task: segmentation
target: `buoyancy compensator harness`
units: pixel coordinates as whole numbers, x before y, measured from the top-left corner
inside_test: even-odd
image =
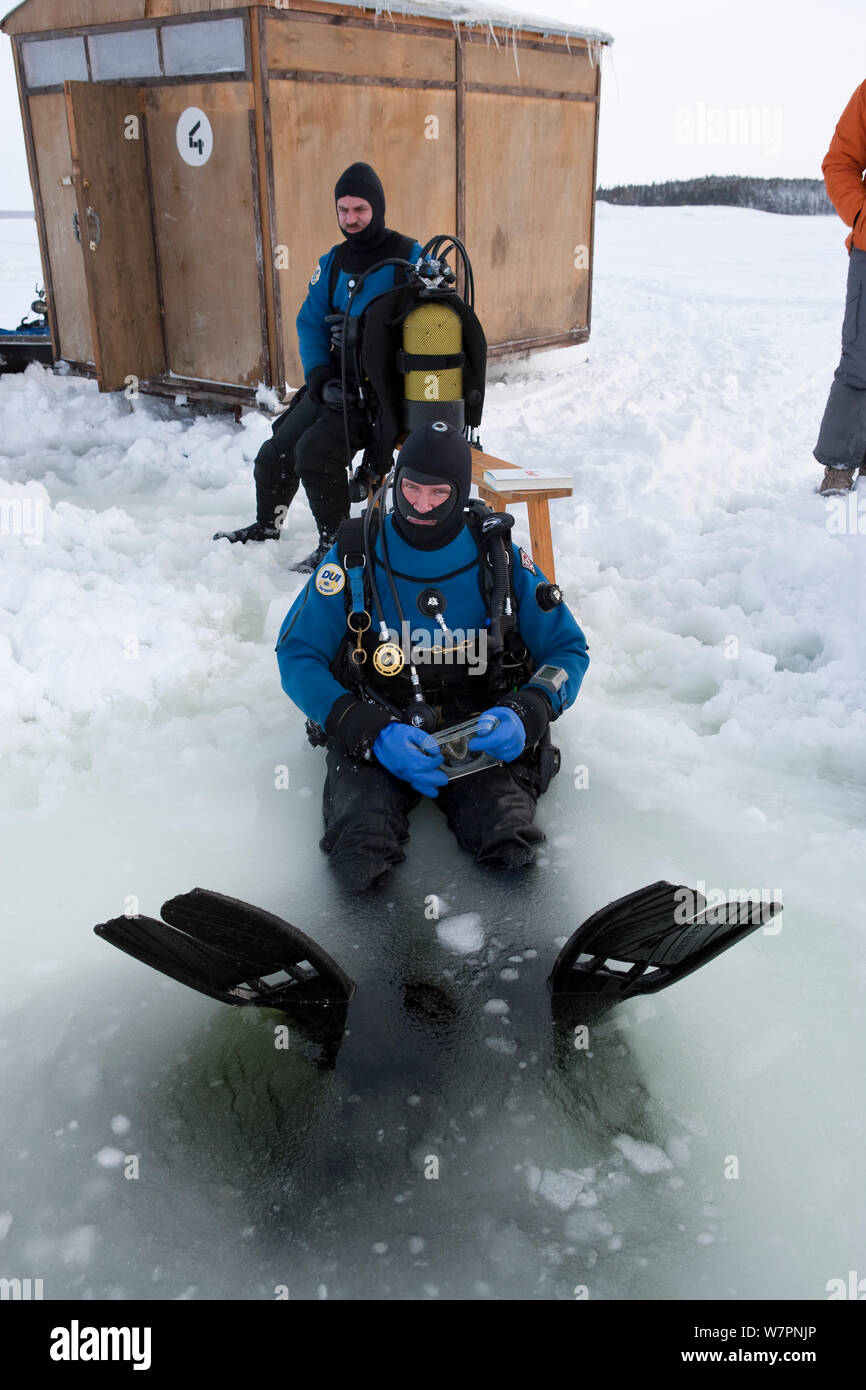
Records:
[[[350,301],[368,273],[372,273],[389,264],[395,265],[395,286],[405,285],[414,273],[414,263],[409,260],[415,242],[413,237],[390,231],[384,240],[381,257],[366,269],[355,270],[353,250],[345,241],[336,247],[331,261],[328,289],[329,312],[325,320],[330,332],[332,354],[340,360],[340,383],[351,404],[357,405],[363,402],[357,375],[356,351],[360,343],[360,327],[363,316],[350,316],[348,310],[338,310],[335,301],[340,274],[344,270],[348,278]]]
[[[339,351],[342,381],[357,383],[358,397],[371,431],[351,494],[353,502],[364,500],[373,485],[380,484],[390,470],[397,438],[430,420],[444,420],[462,432],[476,448],[484,400],[487,350],[486,339],[474,311],[474,276],[466,249],[456,236],[440,235],[429,240],[416,263],[393,255],[357,274],[343,316],[331,315],[332,340]],[[351,317],[351,307],[367,276],[391,264],[403,271],[397,284],[373,298],[360,316]],[[343,407],[347,465],[351,470],[352,458],[349,423],[349,394],[344,392]],[[457,292],[457,275],[446,260],[452,249],[460,256],[466,297]]]
[[[337,679],[360,698],[383,706],[398,718],[430,732],[440,723],[441,707],[426,697],[413,655],[394,641],[385,619],[377,578],[376,539],[381,536],[382,564],[402,632],[407,627],[389,558],[385,524],[384,500],[390,480],[386,479],[362,516],[342,522],[337,538],[338,556],[347,576],[346,594],[347,634],[330,669]],[[507,513],[495,513],[482,502],[471,499],[465,517],[478,549],[479,584],[487,613],[485,674],[473,678],[471,693],[457,687],[435,692],[448,702],[450,694],[477,708],[478,696],[499,697],[525,683],[533,671],[531,656],[517,629],[517,609],[510,533],[514,518]],[[418,596],[424,613],[435,618],[446,641],[454,641],[444,618],[444,606],[435,589],[428,587]],[[374,612],[379,633],[371,630]],[[456,571],[438,580],[455,577]]]

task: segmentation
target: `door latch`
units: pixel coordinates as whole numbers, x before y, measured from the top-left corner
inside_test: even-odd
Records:
[[[96,250],[102,239],[101,222],[98,212],[91,206],[87,206],[87,213],[88,229],[92,229],[89,241],[89,248],[92,252]]]

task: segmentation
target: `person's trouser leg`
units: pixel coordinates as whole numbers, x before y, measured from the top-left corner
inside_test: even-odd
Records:
[[[842,355],[834,376],[813,456],[827,467],[854,470],[863,463],[866,452],[866,252],[852,248],[849,265],[845,309],[842,332]]]
[[[257,504],[257,521],[266,526],[281,528],[285,521],[288,509],[298,490],[299,480],[295,469],[297,441],[315,424],[323,407],[317,404],[305,393],[296,406],[289,408],[274,424],[272,437],[262,445],[256,457],[254,468]]]
[[[295,470],[302,482],[321,538],[333,538],[342,520],[348,518],[350,510],[348,490],[348,463],[342,410],[324,407],[316,420],[298,441],[295,454]],[[349,413],[350,441],[353,454],[366,442],[367,434],[366,422],[362,412],[353,409]]]
[[[545,840],[544,833],[533,823],[540,786],[530,753],[510,764],[493,767],[455,780],[440,791],[437,802],[447,817],[448,824],[462,848],[473,854],[478,863],[493,868],[520,868],[534,863],[536,846]]]
[[[405,782],[393,776],[378,764],[354,760],[332,744],[328,747],[326,780],[323,795],[323,814],[326,828],[319,847],[329,854],[330,863],[343,887],[348,890],[363,891],[370,887],[391,867],[406,858],[401,847],[409,838],[408,812],[420,801],[420,795]]]

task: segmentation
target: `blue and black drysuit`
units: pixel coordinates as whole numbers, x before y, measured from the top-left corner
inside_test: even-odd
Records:
[[[339,356],[332,350],[330,331],[325,319],[330,313],[345,312],[359,270],[347,270],[345,266],[372,265],[396,255],[417,262],[422,249],[417,242],[390,231],[374,251],[359,253],[339,243],[321,257],[310,281],[308,292],[296,321],[305,386],[273,426],[273,438],[263,444],[255,460],[257,521],[266,527],[280,527],[302,480],[320,536],[333,536],[341,520],[349,515],[347,457],[342,406],[323,404],[321,392],[327,380],[340,378]],[[351,318],[359,316],[372,299],[403,279],[400,266],[387,266],[367,276],[353,300]],[[349,410],[349,425],[353,453],[364,446],[368,437],[368,426],[361,409]],[[343,263],[334,281],[332,271],[335,255]]]
[[[377,587],[386,623],[394,640],[412,645],[425,699],[436,708],[441,728],[458,723],[497,704],[513,708],[526,726],[526,748],[518,759],[450,782],[436,798],[460,844],[485,865],[514,868],[531,862],[543,834],[533,823],[536,801],[558,766],[556,750],[549,743],[548,724],[573,703],[589,661],[584,634],[564,603],[545,611],[535,597],[548,581],[519,547],[511,543],[518,632],[529,653],[513,690],[498,682],[493,662],[482,671],[487,609],[481,588],[479,547],[468,523],[445,547],[424,551],[401,539],[389,514],[386,521],[388,554],[408,633],[402,627],[382,563],[381,537],[375,541]],[[421,799],[418,792],[380,765],[371,750],[385,724],[411,705],[411,687],[404,671],[397,676],[377,676],[371,659],[378,642],[378,614],[363,639],[368,656],[361,669],[367,690],[360,688],[348,654],[357,641],[347,630],[347,578],[337,543],[295,601],[283,624],[276,649],[283,688],[313,724],[325,731],[328,749],[323,808],[326,831],[320,843],[346,886],[363,890],[404,857],[401,846],[408,838],[408,812]],[[448,662],[449,640],[434,619],[419,612],[418,596],[432,587],[445,599],[444,617],[453,639]],[[566,669],[568,679],[554,697],[532,684],[531,672],[546,664]],[[388,700],[391,710],[375,703],[375,698]]]

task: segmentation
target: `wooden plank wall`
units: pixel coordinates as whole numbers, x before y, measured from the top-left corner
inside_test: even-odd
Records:
[[[29,34],[49,30],[63,29],[86,25],[107,24],[139,20],[145,17],[145,0],[29,0],[26,4],[14,11],[6,19],[3,26],[5,32]]]
[[[478,289],[476,307],[491,345],[553,336],[587,325],[589,270],[576,268],[576,247],[590,244],[592,208],[592,148],[594,136],[594,108],[590,105],[563,103],[537,98],[468,93],[466,100],[470,138],[467,145],[467,237]]]
[[[258,214],[258,234],[261,247],[265,315],[264,327],[267,351],[266,385],[273,386],[276,382],[282,395],[285,383],[278,376],[278,363],[282,355],[277,329],[276,282],[277,276],[271,245],[271,228],[272,222],[270,160],[267,136],[266,95],[266,77],[263,72],[264,54],[261,38],[261,13],[252,9],[249,14],[249,38],[255,112],[254,127],[259,201]]]
[[[472,42],[465,47],[466,99],[466,240],[473,262],[478,290],[476,306],[491,346],[553,337],[588,328],[590,269],[574,263],[591,257],[596,106],[594,98],[599,74],[583,49],[566,55],[541,49],[518,49],[519,76],[513,52]],[[527,95],[535,89],[564,94],[558,97]]]
[[[219,82],[143,88],[148,135],[157,242],[163,288],[168,366],[176,375],[253,386],[264,378],[265,366],[262,339],[262,304],[259,281],[256,213],[250,126],[252,83]],[[214,131],[214,151],[208,163],[191,168],[180,158],[176,143],[177,118],[191,105],[206,112]]]
[[[71,361],[92,365],[94,359],[83,254],[73,230],[73,215],[77,209],[75,188],[70,184],[61,186],[61,178],[72,178],[72,163],[64,94],[60,92],[31,96],[29,102],[39,186],[45,221],[47,249],[53,288],[53,305],[59,340],[56,346],[61,356]]]
[[[201,13],[203,18],[207,18],[207,11],[216,11],[243,7],[245,0],[146,0],[146,18],[161,18],[174,15]]]
[[[589,61],[586,51],[578,46],[569,53],[523,47],[516,49],[511,45],[497,47],[491,44],[471,41],[465,45],[464,63],[466,81],[471,90],[472,84],[502,85],[517,89],[541,89],[553,93],[596,95],[597,71]]]
[[[319,257],[342,239],[334,208],[333,187],[344,168],[361,159],[376,168],[386,190],[386,224],[423,242],[436,232],[456,229],[456,85],[453,41],[271,17],[266,22],[270,133],[273,161],[274,244],[288,247],[289,268],[276,272],[284,379],[294,387],[303,380],[294,322]],[[302,74],[298,80],[287,79],[286,73]]]
[[[387,29],[327,25],[310,21],[284,21],[271,16],[266,23],[268,69],[318,71],[418,83],[453,83],[455,79],[453,40],[435,37],[405,36]]]
[[[70,82],[66,84],[66,105],[79,214],[95,357],[101,391],[122,390],[129,374],[146,379],[162,373],[164,360],[144,142],[124,138],[124,127],[132,106],[137,111],[136,89],[108,83]]]
[[[197,13],[206,19],[208,12],[244,7],[244,0],[30,0],[8,15],[3,26],[5,32],[26,34],[84,26],[134,22],[139,20]]]

